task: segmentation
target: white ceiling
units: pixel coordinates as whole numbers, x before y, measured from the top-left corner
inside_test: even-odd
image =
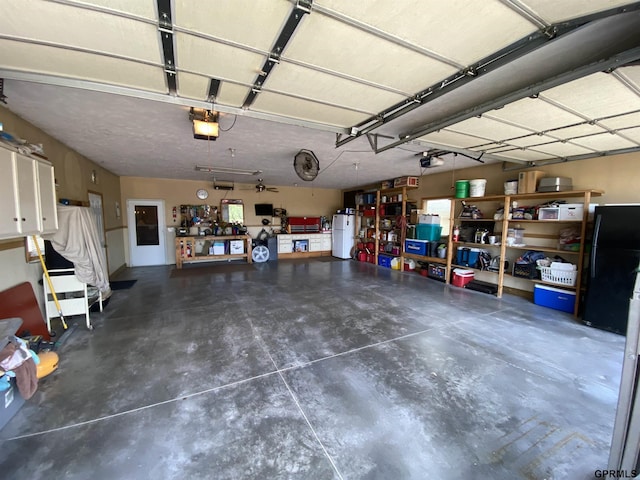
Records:
[[[522,166],[640,149],[640,2],[608,0],[482,0],[432,0],[364,1],[314,0],[308,13],[289,0],[136,0],[4,0],[0,22],[0,78],[4,78],[7,108],[117,175],[206,180],[212,176],[195,170],[196,165],[261,170],[266,185],[294,185],[345,189],[403,175],[420,175],[480,164],[465,155],[440,154],[446,165],[421,171],[416,154],[429,149],[459,152],[488,163],[505,161]],[[212,108],[220,112],[220,137],[214,142],[193,139],[188,108]],[[314,182],[303,182],[293,172],[293,156],[301,149],[311,149],[319,159],[321,172]],[[266,63],[283,29],[292,22],[297,25],[275,64]],[[207,97],[211,78],[221,81],[214,103]],[[246,176],[217,175],[217,180],[254,181]],[[166,71],[174,68],[176,88],[173,92]],[[163,36],[173,51],[173,59],[163,51]],[[259,91],[249,104],[244,103],[253,89]]]

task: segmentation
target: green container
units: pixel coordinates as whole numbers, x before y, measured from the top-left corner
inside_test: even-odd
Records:
[[[455,184],[456,189],[455,198],[465,198],[469,197],[469,191],[470,185],[468,180],[459,180],[455,182]]]

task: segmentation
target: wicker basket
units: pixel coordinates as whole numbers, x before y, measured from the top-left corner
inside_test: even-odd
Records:
[[[559,285],[570,286],[574,286],[576,281],[577,274],[577,270],[566,270],[554,269],[551,267],[538,267],[541,272],[541,277],[542,281]]]

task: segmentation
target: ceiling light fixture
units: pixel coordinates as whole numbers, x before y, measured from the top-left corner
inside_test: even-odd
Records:
[[[246,170],[226,167],[210,166],[196,165],[195,170],[197,171],[211,173],[218,173],[236,175],[248,175],[246,176],[257,175],[264,173],[260,170]]]
[[[195,139],[211,140],[215,141],[219,134],[218,113],[211,110],[201,110],[199,111],[192,107],[189,116],[193,124],[193,134]]]

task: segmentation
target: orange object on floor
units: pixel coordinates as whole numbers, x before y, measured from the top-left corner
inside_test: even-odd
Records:
[[[47,352],[43,352],[38,354],[40,361],[37,365],[37,369],[36,373],[38,380],[50,374],[58,368],[59,357],[57,353],[49,351]]]

